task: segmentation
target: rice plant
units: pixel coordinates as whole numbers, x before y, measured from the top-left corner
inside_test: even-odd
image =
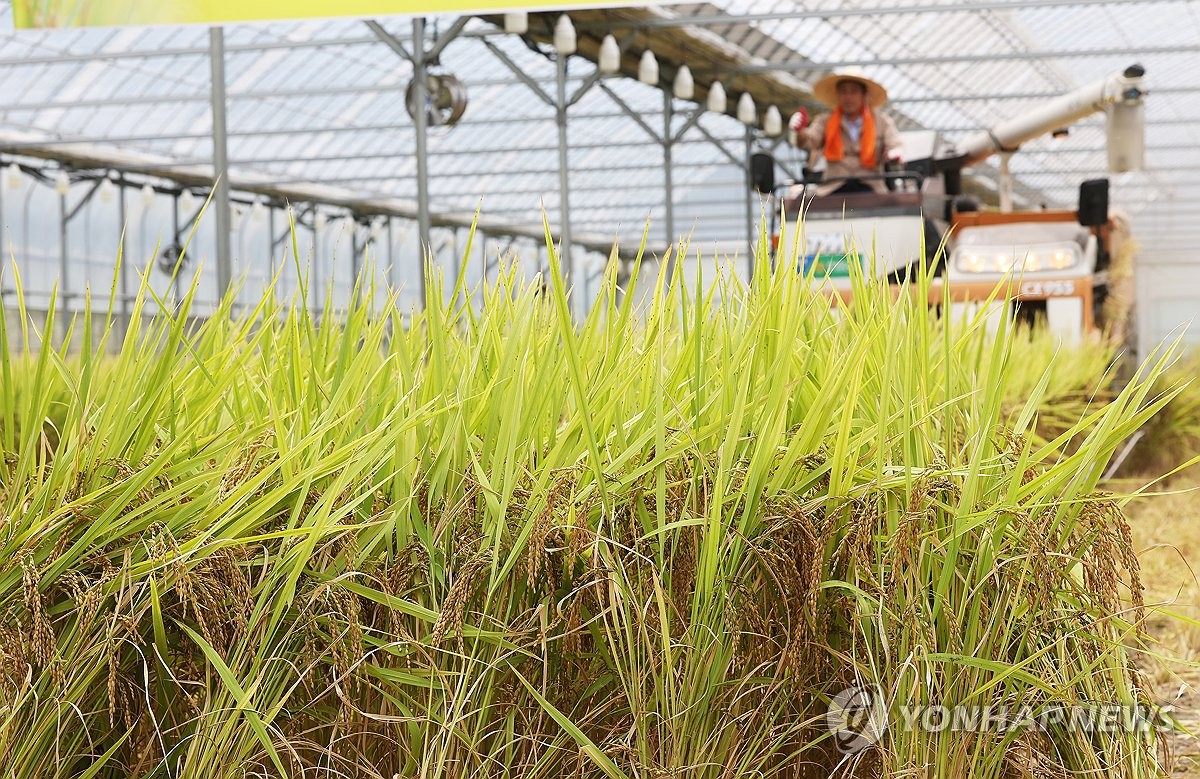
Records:
[[[1136,438],[1128,456],[1121,469],[1121,475],[1130,478],[1154,479],[1166,474],[1174,476],[1196,464],[1195,456],[1200,449],[1200,387],[1195,380],[1200,369],[1195,354],[1172,367],[1160,377],[1158,391],[1175,390],[1175,396],[1147,425],[1143,435]]]
[[[1150,391],[1168,353],[1118,392],[1104,383],[1100,346],[1073,352],[1005,322],[993,337],[982,320],[950,328],[916,300],[857,277],[854,306],[836,315],[802,276],[772,272],[764,252],[750,285],[724,273],[710,292],[664,277],[644,310],[619,285],[615,258],[587,320],[573,321],[563,278],[525,285],[511,266],[480,293],[431,280],[425,309],[409,324],[394,307],[372,310],[373,289],[319,318],[272,295],[236,315],[230,301],[198,329],[186,327],[194,290],[167,316],[144,315],[151,294],[144,284],[127,335],[110,358],[112,329],[81,320],[83,349],[8,350],[29,334],[0,333],[0,773],[6,777],[743,777],[894,777],[1161,776],[1157,733],[1053,728],[930,732],[901,727],[905,705],[1032,707],[1150,703],[1136,661],[1143,651],[1139,574],[1118,500],[1096,489],[1101,471],[1120,442],[1171,398]],[[847,687],[875,690],[889,725],[857,750],[845,750],[826,723],[832,701]]]

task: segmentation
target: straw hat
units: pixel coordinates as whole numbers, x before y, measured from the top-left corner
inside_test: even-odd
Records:
[[[888,98],[886,89],[879,83],[865,76],[861,68],[854,66],[848,66],[832,73],[815,82],[812,87],[812,94],[825,105],[837,106],[837,85],[840,81],[847,80],[857,81],[865,86],[867,91],[866,98],[869,105],[876,109],[886,103]]]

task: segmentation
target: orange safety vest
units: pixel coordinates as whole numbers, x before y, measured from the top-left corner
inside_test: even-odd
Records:
[[[841,108],[835,108],[828,119],[825,129],[825,138],[824,155],[827,161],[833,162],[843,160],[845,153],[841,129],[842,113]],[[863,105],[863,122],[860,147],[860,161],[865,168],[872,169],[876,167],[876,131],[874,117],[870,107]]]

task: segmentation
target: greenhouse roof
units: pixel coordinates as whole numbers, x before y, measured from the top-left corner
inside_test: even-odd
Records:
[[[567,61],[568,127],[569,203],[574,236],[598,249],[615,236],[635,245],[649,217],[652,231],[666,218],[663,132],[669,126],[674,231],[743,240],[755,215],[746,205],[744,163],[748,144],[767,144],[787,170],[798,170],[802,157],[776,140],[751,135],[733,114],[741,92],[754,94],[760,118],[771,103],[788,115],[788,101],[810,102],[806,85],[838,66],[859,65],[891,91],[890,109],[904,127],[936,129],[952,142],[1035,108],[1040,102],[1139,63],[1146,68],[1145,170],[1113,175],[1113,203],[1131,214],[1143,250],[1185,255],[1200,232],[1200,144],[1195,140],[1200,44],[1200,9],[1192,0],[1143,0],[853,3],[828,0],[725,0],[716,3],[573,12],[581,52]],[[232,25],[225,29],[230,172],[235,185],[256,191],[316,191],[336,202],[386,202],[397,214],[415,208],[418,193],[414,127],[404,102],[413,67],[396,49],[412,45],[412,24],[403,17],[382,17],[373,26],[355,18]],[[0,2],[0,152],[64,159],[119,160],[132,169],[210,175],[213,155],[208,28],[197,26],[15,31],[10,4]],[[429,46],[440,46],[437,71],[455,75],[466,86],[469,103],[460,123],[428,132],[429,202],[435,224],[459,224],[480,207],[494,231],[536,236],[544,213],[556,229],[560,212],[554,54],[548,42],[557,14],[532,14],[527,36],[505,35],[497,17],[428,18]],[[1011,159],[1020,198],[1030,205],[1071,206],[1081,180],[1107,175],[1103,116],[1076,122],[1067,138],[1043,137],[1029,142]],[[623,47],[622,71],[633,76],[640,53],[648,48],[659,54],[665,91],[628,77],[595,78],[597,41],[611,31]],[[666,96],[679,61],[693,69],[698,103]],[[725,115],[703,110],[707,86],[721,80],[730,95]],[[973,170],[984,183],[996,179],[994,159]]]

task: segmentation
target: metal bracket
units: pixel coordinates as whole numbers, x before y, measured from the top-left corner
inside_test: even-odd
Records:
[[[470,19],[467,15],[458,18],[450,28],[444,33],[439,34],[431,48],[425,54],[425,58],[427,62],[437,62],[441,53],[449,43],[460,36]]]
[[[557,107],[557,103],[540,85],[524,72],[520,68],[510,57],[489,40],[483,40],[484,45],[521,81],[548,105],[552,107]]]
[[[622,110],[652,138],[661,143],[665,141],[662,135],[656,131],[618,95],[609,87],[605,84],[601,83],[599,86]]]
[[[578,88],[569,98],[566,103],[568,107],[574,105],[594,86],[605,76],[597,68]]]
[[[368,20],[364,23],[379,39],[382,42],[403,58],[410,62],[414,62],[414,57],[408,50],[400,40],[396,38],[377,22],[373,20]]]
[[[88,191],[73,208],[66,212],[65,217],[65,221],[69,223],[92,198],[96,193],[103,182],[104,176],[94,181],[92,186]]]
[[[678,143],[688,131],[694,127],[698,126],[699,119],[706,113],[705,107],[696,107],[691,113],[683,125],[671,136],[671,143]]]

